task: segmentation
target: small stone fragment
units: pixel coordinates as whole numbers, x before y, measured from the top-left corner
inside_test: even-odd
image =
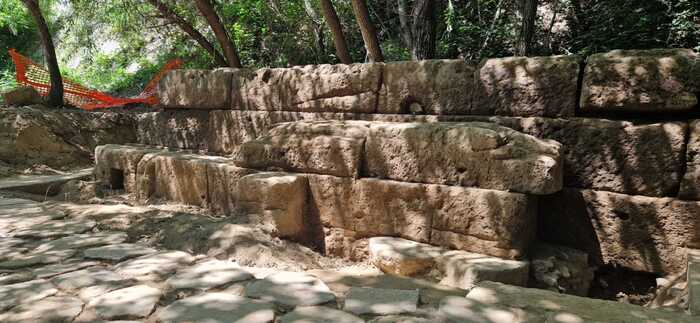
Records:
[[[120,261],[130,258],[151,254],[157,252],[155,249],[136,244],[124,243],[120,244],[110,245],[88,249],[84,251],[84,255],[86,258],[103,260]]]
[[[220,260],[209,260],[179,271],[173,276],[168,279],[165,283],[172,289],[196,289],[205,290],[227,284],[235,282],[253,279],[253,275],[232,262]]]
[[[442,249],[438,247],[401,238],[391,237],[374,237],[369,239],[369,251],[370,259],[374,265],[384,272],[404,276],[412,276],[429,270],[435,263],[435,259],[439,256]]]
[[[246,297],[257,298],[272,302],[289,307],[318,305],[330,302],[335,300],[335,296],[323,282],[315,277],[304,273],[292,272],[279,272],[270,275],[261,280],[252,283],[246,287],[245,293]]]
[[[362,323],[366,321],[354,315],[338,310],[327,307],[322,307],[312,306],[310,307],[298,307],[293,311],[283,316],[279,319],[279,323]]]
[[[95,298],[88,303],[88,307],[94,309],[98,316],[104,319],[137,318],[143,318],[149,316],[161,296],[161,290],[145,285],[138,285],[116,290]]]
[[[379,315],[408,314],[416,312],[419,299],[419,290],[402,290],[352,287],[347,294],[343,310],[358,315],[368,314]]]
[[[209,293],[201,295],[190,297],[177,301],[166,307],[156,315],[159,322],[166,323],[203,322],[212,323],[268,323],[273,321],[275,316],[273,304],[267,302],[250,299],[224,293]]]

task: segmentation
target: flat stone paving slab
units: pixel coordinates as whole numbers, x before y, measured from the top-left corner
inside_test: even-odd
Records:
[[[138,244],[122,243],[123,244],[116,244],[93,248],[88,249],[84,251],[85,258],[94,259],[114,261],[121,261],[130,258],[156,253],[158,250]]]
[[[116,290],[95,298],[88,303],[88,307],[94,310],[98,316],[104,319],[120,319],[125,318],[130,319],[147,317],[152,312],[161,296],[161,290],[145,285],[138,285]]]
[[[174,302],[157,313],[158,322],[167,323],[201,322],[214,323],[266,323],[271,322],[275,319],[274,305],[268,302],[256,300],[224,293],[208,293],[200,295],[186,298]]]
[[[7,285],[19,283],[31,280],[37,278],[32,272],[26,271],[16,271],[18,272],[0,273],[0,285]]]
[[[15,205],[37,205],[40,203],[31,200],[15,198],[0,198],[0,207],[4,206]]]
[[[21,303],[36,301],[56,294],[58,291],[49,281],[42,279],[29,281],[15,284],[0,286],[0,311],[4,311]]]
[[[205,290],[227,284],[242,281],[253,279],[253,275],[240,267],[235,263],[223,260],[208,260],[178,271],[175,275],[170,277],[166,282],[170,289],[194,289]]]
[[[445,285],[469,290],[478,283],[482,281],[491,281],[500,282],[513,285],[524,286],[528,284],[530,264],[529,261],[509,260],[457,250],[445,252],[438,261],[438,266],[444,275],[440,283]]]
[[[68,296],[52,296],[38,301],[22,304],[14,308],[6,314],[0,314],[0,322],[7,323],[34,322],[32,323],[45,322],[72,322],[82,311],[84,305],[82,301],[74,297]]]
[[[90,230],[96,226],[96,222],[89,220],[67,220],[63,221],[53,221],[40,223],[35,225],[12,232],[13,236],[24,238],[46,238],[64,236],[74,234],[78,234],[86,232]]]
[[[89,268],[71,272],[54,277],[51,280],[58,288],[65,291],[72,292],[91,286],[118,284],[127,281],[127,280],[113,271],[102,267],[91,267]]]
[[[31,272],[39,278],[49,278],[63,274],[98,265],[101,263],[94,261],[77,260],[63,263],[54,264],[37,268]]]
[[[364,323],[364,320],[356,316],[349,313],[327,307],[309,306],[311,307],[299,307],[281,317],[278,321],[280,323]]]
[[[245,290],[245,296],[270,301],[280,305],[292,307],[299,306],[313,306],[335,301],[335,296],[326,285],[322,281],[315,277],[305,273],[293,272],[277,272],[262,279],[249,284]]]
[[[26,254],[15,255],[4,261],[0,262],[0,269],[14,269],[23,268],[40,265],[51,264],[63,261],[75,255],[77,251],[72,249],[66,249],[62,250],[54,250],[34,253],[33,251]]]
[[[97,246],[122,243],[129,237],[125,232],[98,232],[96,233],[88,233],[71,235],[54,240],[47,241],[39,245],[35,249],[35,251],[42,251],[62,249],[78,249]]]
[[[346,297],[343,310],[358,315],[368,314],[379,315],[408,314],[416,312],[418,305],[420,295],[418,290],[379,289],[375,288],[353,287],[349,291]]]
[[[143,281],[164,279],[169,275],[173,273],[180,268],[190,265],[195,261],[194,257],[188,253],[181,251],[163,251],[143,256],[117,264],[114,268],[117,273],[126,278],[134,279]]]

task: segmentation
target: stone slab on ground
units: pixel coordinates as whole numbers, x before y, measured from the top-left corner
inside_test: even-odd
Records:
[[[488,59],[482,62],[478,68],[476,80],[477,87],[474,92],[474,100],[471,114],[513,116],[568,117],[574,116],[577,100],[577,84],[582,57],[575,55],[569,56],[531,57],[512,57]]]
[[[617,50],[605,53],[594,54],[588,57],[583,79],[580,101],[581,111],[587,112],[614,111],[637,112],[663,112],[686,111],[695,108],[698,103],[698,91],[700,85],[696,77],[696,68],[698,55],[690,49],[654,49],[652,50]]]
[[[96,222],[89,220],[65,220],[63,221],[53,221],[40,223],[29,227],[13,231],[12,236],[24,238],[50,238],[83,233],[90,230],[96,226]]]
[[[697,229],[700,225],[700,201],[684,201],[671,198],[659,198],[629,195],[593,190],[566,189],[559,193],[542,198],[539,202],[548,207],[540,209],[540,234],[546,242],[568,246],[587,252],[593,265],[606,264],[622,266],[635,270],[656,273],[675,273],[685,270],[686,264],[685,248],[700,248],[700,235]]]
[[[174,275],[169,278],[166,283],[170,289],[178,290],[179,289],[193,289],[206,290],[231,283],[253,279],[253,275],[235,263],[230,261],[218,260],[217,259],[204,261],[180,270]]]
[[[489,123],[474,122],[462,123],[372,123],[366,145],[366,176],[384,178],[402,181],[463,186],[535,194],[550,194],[558,191],[562,188],[563,178],[562,145],[552,140],[543,140],[521,133],[509,128]]]
[[[53,296],[36,301],[19,305],[8,312],[0,315],[0,321],[6,323],[18,323],[29,322],[40,323],[44,322],[48,323],[55,322],[71,322],[82,312],[84,303],[79,299],[71,296]]]
[[[475,286],[478,283],[484,281],[493,281],[520,286],[526,286],[528,282],[528,275],[531,264],[527,261],[508,260],[462,251],[448,251],[441,254],[437,261],[439,270],[442,274],[441,284],[468,290]]]
[[[273,302],[280,305],[289,307],[318,305],[335,301],[335,296],[326,285],[324,282],[313,276],[305,273],[291,272],[278,272],[267,276],[261,280],[255,281],[247,285],[245,289],[245,296]]]
[[[113,271],[109,269],[101,267],[90,267],[90,268],[74,271],[53,277],[51,280],[59,289],[69,292],[75,292],[81,289],[93,286],[113,285],[120,286],[129,281]]]
[[[546,316],[532,313],[527,313],[518,309],[513,309],[501,304],[485,304],[463,297],[448,297],[441,300],[439,307],[439,314],[445,319],[446,323],[463,323],[467,322],[500,323],[549,322]],[[561,316],[562,321],[558,320],[552,322],[584,322],[576,320],[568,321],[566,316]]]
[[[299,306],[292,311],[279,318],[278,322],[281,323],[354,323],[362,323],[366,321],[349,313],[327,307],[319,307],[315,306],[303,307]]]
[[[84,251],[84,255],[86,258],[93,259],[115,261],[121,261],[130,258],[151,254],[157,252],[157,250],[152,248],[137,244],[125,243],[116,244],[93,248],[88,249]]]
[[[76,261],[66,262],[39,267],[32,270],[33,274],[40,278],[52,278],[52,277],[90,267],[96,266],[100,264],[99,262],[93,261],[78,260]]]
[[[48,196],[56,195],[64,184],[70,181],[77,180],[87,180],[92,178],[93,174],[93,168],[86,168],[71,173],[59,175],[23,175],[15,177],[5,178],[0,179],[0,190],[19,192]]]
[[[700,316],[700,250],[697,249],[693,250],[689,250],[688,255],[687,277],[688,291],[688,299],[689,311],[691,315]]]
[[[89,308],[94,309],[98,316],[104,319],[133,319],[144,318],[150,315],[161,296],[161,290],[145,285],[138,285],[116,290],[92,299],[88,304]]]
[[[36,252],[40,252],[52,250],[73,249],[80,249],[88,247],[98,246],[112,244],[118,244],[127,240],[128,236],[125,232],[116,232],[102,231],[104,232],[77,234],[71,235],[54,240],[47,241],[38,245],[34,250]]]
[[[0,262],[0,269],[14,269],[30,267],[38,265],[41,265],[57,263],[65,260],[75,255],[78,251],[71,249],[64,249],[62,250],[53,250],[38,252],[29,252],[25,254],[14,255],[8,258],[7,260]]]
[[[30,281],[8,285],[0,286],[0,311],[4,311],[17,305],[22,303],[36,301],[56,294],[58,291],[48,280],[40,279]]]
[[[275,319],[274,304],[268,302],[251,299],[225,293],[208,293],[190,297],[176,301],[156,313],[159,322],[170,323],[204,322],[213,323],[270,323]]]
[[[362,288],[352,287],[346,296],[343,310],[358,315],[370,314],[375,315],[409,314],[417,311],[419,299],[419,290],[378,289],[376,288]]]
[[[388,315],[390,316],[384,316],[375,318],[366,322],[369,323],[423,323],[440,322],[440,318],[437,321],[433,318],[428,318],[411,316],[401,315]]]
[[[39,205],[39,203],[38,202],[26,199],[16,198],[4,198],[0,199],[0,207],[4,206],[17,205],[15,206],[29,205],[31,206],[35,205]]]
[[[44,278],[42,277],[38,277],[29,271],[18,271],[14,272],[5,272],[0,274],[0,285],[7,285],[24,282],[32,280],[36,278]]]
[[[402,276],[411,276],[422,273],[432,268],[435,263],[436,258],[440,256],[442,249],[438,247],[405,239],[393,237],[374,237],[369,239],[368,245],[370,261],[381,270],[384,272]]]
[[[120,275],[128,279],[133,279],[141,281],[158,281],[166,279],[172,273],[191,264],[195,261],[195,257],[183,251],[161,251],[122,262],[114,266],[114,270]]]
[[[473,302],[475,311],[484,317],[495,315],[505,318],[501,322],[519,322],[526,321],[530,322],[555,321],[578,322],[630,322],[630,318],[635,322],[695,322],[697,319],[683,313],[677,313],[650,309],[635,305],[611,301],[607,301],[555,293],[545,290],[519,287],[491,282],[482,282],[469,292],[466,299]],[[517,321],[511,318],[517,317]]]

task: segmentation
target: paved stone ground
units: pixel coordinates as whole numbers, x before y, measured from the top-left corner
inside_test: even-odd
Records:
[[[233,259],[217,259],[176,250],[163,250],[131,241],[125,232],[101,230],[98,221],[73,216],[64,210],[28,200],[0,197],[0,322],[103,322],[123,320],[150,322],[404,322],[519,322],[522,317],[501,309],[517,306],[517,313],[530,311],[529,305],[519,305],[517,298],[501,297],[511,303],[489,303],[489,299],[469,300],[467,291],[416,279],[396,277],[374,272],[316,270],[297,272],[239,266]],[[559,295],[543,291],[532,295],[547,300],[555,299]],[[644,310],[650,319],[654,319],[655,311]],[[532,312],[540,315],[545,310],[533,307]],[[617,303],[598,301],[607,304],[613,311]],[[666,319],[676,314],[666,314]],[[588,302],[582,298],[576,302]]]

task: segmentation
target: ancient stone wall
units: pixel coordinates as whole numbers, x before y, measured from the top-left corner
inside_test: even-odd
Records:
[[[147,176],[124,177],[142,197],[164,197],[228,212],[247,204],[252,206],[245,212],[258,214],[272,223],[301,218],[311,222],[288,224],[280,235],[300,240],[322,233],[325,250],[352,257],[367,244],[365,238],[376,235],[390,235],[508,258],[522,257],[536,231],[540,240],[585,250],[596,264],[611,264],[649,272],[677,272],[684,264],[686,248],[700,248],[700,128],[698,99],[700,95],[700,58],[692,50],[652,50],[644,51],[616,51],[584,57],[576,56],[489,59],[479,62],[455,60],[307,66],[290,68],[193,70],[172,71],[158,85],[163,111],[140,114],[138,125],[139,143],[227,157],[173,156],[171,151],[150,152],[131,161],[109,162],[107,156],[97,162]],[[516,130],[513,135],[502,129],[496,125]],[[269,170],[285,173],[256,175]],[[279,204],[280,198],[298,202]]]

